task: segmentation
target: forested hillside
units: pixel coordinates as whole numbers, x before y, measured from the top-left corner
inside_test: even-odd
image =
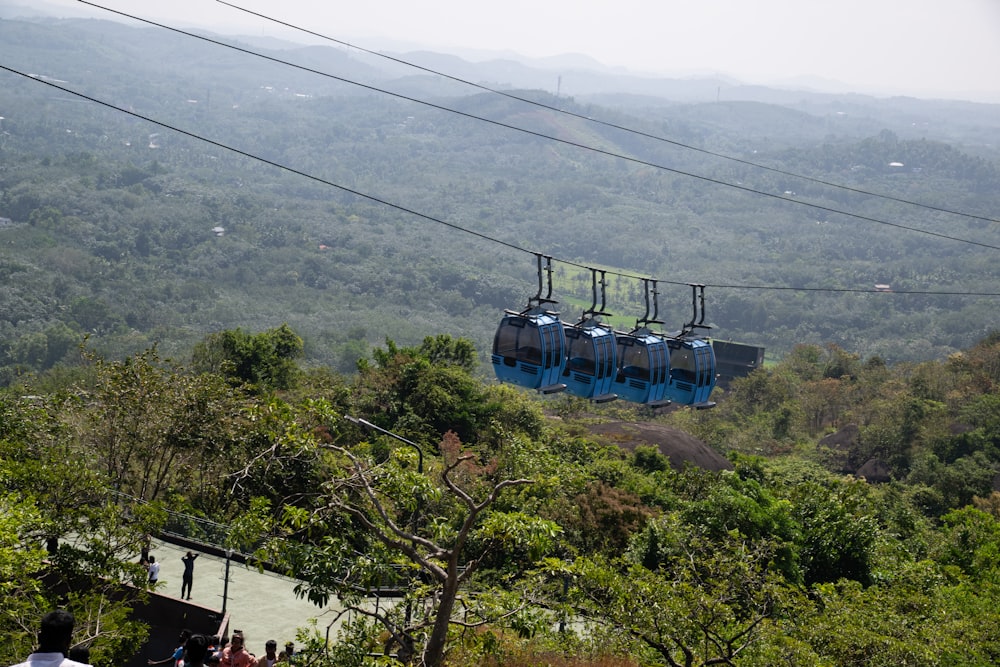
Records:
[[[82,337],[113,358],[158,345],[163,354],[184,356],[203,335],[227,329],[265,330],[287,322],[303,337],[307,362],[350,372],[371,347],[389,337],[408,345],[440,332],[469,338],[485,354],[502,308],[519,308],[536,289],[533,251],[556,257],[556,297],[570,318],[590,302],[589,265],[612,271],[608,308],[626,328],[643,312],[637,275],[661,279],[661,316],[675,329],[690,316],[688,281],[709,284],[707,314],[717,337],[759,344],[780,356],[798,343],[827,344],[890,362],[938,359],[974,344],[996,325],[997,298],[1000,288],[997,266],[999,113],[987,105],[746,91],[745,101],[669,99],[670,81],[629,94],[571,99],[536,90],[512,90],[545,106],[534,105],[332,48],[309,47],[267,51],[267,56],[300,64],[310,72],[159,28],[94,21],[0,21],[3,93],[0,97],[0,364],[3,382],[71,359]],[[871,293],[876,284],[890,285],[894,293]]]
[[[30,385],[0,392],[0,584],[7,600],[0,613],[0,659],[12,663],[32,649],[34,623],[44,609],[67,605],[80,620],[75,642],[90,647],[94,667],[145,663],[147,626],[129,614],[145,597],[145,572],[135,561],[145,534],[166,531],[237,552],[301,581],[300,594],[323,606],[334,598],[350,612],[336,629],[327,615],[297,638],[302,658],[315,667],[372,667],[390,664],[607,667],[735,665],[983,667],[997,663],[1000,614],[1000,491],[1000,333],[946,360],[890,366],[831,347],[799,346],[776,365],[735,382],[713,411],[682,409],[658,416],[624,402],[595,406],[567,395],[541,402],[527,392],[474,378],[475,350],[469,341],[439,334],[411,347],[387,341],[351,376],[300,367],[301,341],[288,326],[253,334],[232,330],[210,335],[191,350],[191,367],[166,362],[152,349],[115,361],[88,354],[79,376],[44,389]],[[683,432],[721,463],[704,469],[671,445],[636,439],[641,432]],[[231,629],[259,610],[243,599],[230,608]],[[396,589],[403,599],[372,605],[372,590]]]
[[[1000,483],[1000,296],[1000,114],[996,105],[842,96],[573,72],[564,77],[573,98],[545,89],[554,73],[500,62],[472,64],[427,53],[401,56],[504,91],[505,95],[354,51],[212,36],[242,51],[150,25],[104,21],[3,19],[0,23],[0,588],[0,658],[12,665],[30,652],[42,610],[70,607],[95,667],[118,667],[139,655],[149,628],[131,614],[145,602],[147,574],[135,562],[144,535],[168,529],[301,580],[301,595],[351,609],[337,632],[305,628],[298,642],[313,667],[366,667],[378,664],[601,667],[736,665],[983,667],[1000,661]],[[568,321],[591,302],[591,267],[608,270],[607,308],[626,329],[644,311],[641,277],[658,279],[660,317],[674,330],[691,316],[689,283],[705,283],[713,336],[767,346],[775,361],[715,393],[715,410],[653,409],[622,401],[596,405],[565,395],[544,398],[484,378],[483,363],[502,310],[521,307],[537,289],[534,252],[555,257],[554,294]],[[372,610],[371,591],[389,586],[402,598]]]

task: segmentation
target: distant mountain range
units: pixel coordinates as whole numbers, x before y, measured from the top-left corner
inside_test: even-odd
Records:
[[[441,53],[416,44],[382,39],[358,46],[457,77],[502,88],[529,88],[575,97],[610,94],[622,94],[665,98],[680,102],[749,101],[782,104],[831,95],[860,95],[886,99],[889,95],[843,82],[815,76],[803,76],[766,83],[747,83],[724,73],[695,71],[671,76],[633,71],[620,67],[610,67],[585,54],[571,53],[542,58],[529,58],[511,51],[461,50],[453,54]],[[0,0],[0,18],[51,17],[95,17],[95,9],[83,5],[57,5],[43,0],[30,6],[16,1]],[[220,29],[220,34],[263,48],[278,50],[297,49],[308,43],[330,44],[304,34],[301,43],[265,36],[240,35],[238,30],[228,31]],[[350,56],[366,62],[372,57],[382,70],[412,73],[403,65],[394,68],[387,60],[352,51]],[[100,19],[116,20],[114,14],[98,15]]]

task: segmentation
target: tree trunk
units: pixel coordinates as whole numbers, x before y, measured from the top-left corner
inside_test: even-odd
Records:
[[[420,667],[438,667],[442,664],[452,612],[456,601],[458,589],[458,569],[453,555],[448,564],[447,578],[442,588],[433,628],[425,647]]]

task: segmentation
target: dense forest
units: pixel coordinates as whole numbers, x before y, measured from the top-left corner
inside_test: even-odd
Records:
[[[639,276],[660,279],[661,318],[674,330],[689,317],[687,282],[708,283],[707,318],[716,337],[765,346],[777,358],[798,343],[833,344],[890,362],[938,359],[972,345],[995,326],[997,170],[1000,125],[990,105],[787,93],[747,90],[745,100],[700,102],[642,95],[562,97],[532,89],[501,96],[417,71],[377,67],[378,59],[322,47],[266,49],[228,40],[242,51],[157,28],[96,21],[0,21],[4,92],[0,111],[1,369],[2,382],[69,360],[84,335],[102,352],[117,358],[157,344],[165,355],[185,355],[203,335],[229,328],[268,329],[287,321],[305,340],[306,362],[350,372],[366,350],[389,337],[408,345],[440,332],[468,338],[485,354],[502,309],[522,307],[536,288],[533,251],[556,257],[555,297],[570,320],[590,303],[589,266],[609,269],[608,309],[623,329],[643,313]],[[251,55],[254,49],[300,68]]]
[[[0,549],[0,659],[14,664],[32,649],[36,619],[55,604],[73,609],[95,667],[124,665],[149,633],[129,612],[143,601],[145,572],[132,561],[142,535],[170,529],[231,549],[303,582],[300,593],[318,604],[336,598],[356,613],[330,642],[313,627],[299,638],[314,667],[388,664],[635,667],[648,665],[987,666],[1000,661],[1000,339],[996,321],[999,116],[991,105],[748,89],[702,99],[681,82],[602,82],[568,98],[515,79],[498,94],[337,49],[214,38],[243,50],[154,27],[99,21],[2,19],[0,23]],[[541,397],[485,378],[483,365],[500,315],[535,294],[535,252],[555,257],[555,293],[568,319],[591,302],[591,266],[609,271],[608,308],[624,329],[643,311],[641,276],[659,279],[661,317],[674,329],[690,317],[690,283],[705,283],[713,336],[767,346],[772,363],[714,393],[715,410],[652,409],[622,402],[594,405],[569,396]],[[399,604],[372,613],[362,598],[388,581],[405,593]],[[503,67],[443,61],[470,79],[496,80]],[[226,536],[201,534],[165,508],[228,527]],[[688,443],[704,457],[679,456],[674,440]]]
[[[889,367],[834,347],[798,346],[778,364],[736,381],[712,411],[680,409],[657,415],[631,404],[595,406],[571,397],[547,398],[475,379],[476,351],[469,341],[438,334],[411,348],[390,342],[371,351],[352,376],[301,366],[302,341],[289,326],[257,333],[233,329],[208,336],[193,349],[190,368],[164,361],[154,348],[115,362],[84,349],[82,372],[45,393],[26,385],[0,395],[1,583],[7,601],[0,616],[0,658],[12,662],[30,650],[34,620],[53,603],[67,605],[83,620],[75,641],[89,646],[96,667],[109,667],[131,659],[148,631],[127,613],[145,594],[140,586],[122,599],[117,583],[142,581],[146,573],[133,561],[143,534],[165,529],[243,552],[303,581],[301,594],[322,605],[334,597],[356,614],[329,643],[321,630],[304,628],[298,639],[316,667],[405,663],[425,665],[787,665],[988,666],[998,661],[1000,523],[1000,334],[945,360]],[[676,456],[669,439],[646,442],[627,435],[639,423],[702,440],[708,467]],[[363,601],[367,590],[388,585],[405,590],[405,599],[374,613]],[[206,533],[197,516],[227,527],[220,534]],[[843,473],[865,461],[872,478]]]

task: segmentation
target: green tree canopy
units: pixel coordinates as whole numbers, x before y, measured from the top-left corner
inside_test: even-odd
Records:
[[[193,365],[196,370],[219,373],[229,378],[232,382],[264,390],[282,390],[292,388],[297,380],[300,372],[296,362],[303,352],[303,341],[286,323],[277,328],[256,334],[249,333],[239,329],[223,331],[209,336],[195,347],[193,355]]]

